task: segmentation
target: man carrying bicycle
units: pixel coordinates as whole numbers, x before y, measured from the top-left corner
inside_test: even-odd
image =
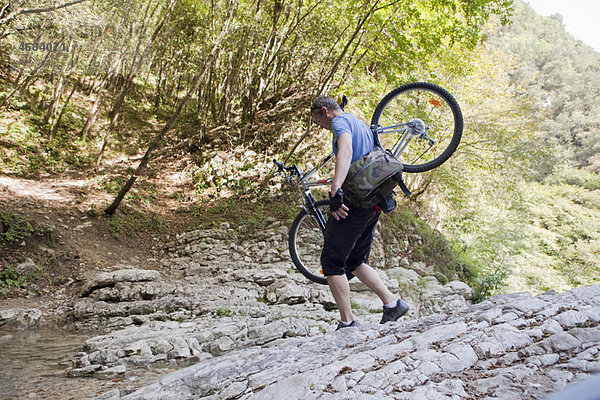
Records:
[[[336,156],[335,171],[329,194],[331,215],[327,223],[324,235],[324,244],[321,255],[321,261],[323,272],[340,312],[341,320],[337,329],[352,326],[358,326],[351,309],[349,284],[346,274],[353,274],[380,298],[383,304],[383,316],[380,323],[384,323],[397,320],[409,310],[408,304],[390,292],[384,284],[376,271],[366,263],[370,252],[376,225],[381,213],[373,207],[363,208],[355,206],[348,201],[344,201],[342,186],[351,164],[374,149],[374,137],[369,127],[352,114],[344,112],[337,102],[332,97],[320,96],[315,99],[311,108],[312,119],[320,126],[333,132],[333,151]]]

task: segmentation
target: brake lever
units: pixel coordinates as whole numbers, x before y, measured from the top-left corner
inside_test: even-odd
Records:
[[[283,163],[278,161],[277,159],[273,159],[273,163],[278,167],[280,173],[284,171],[285,169],[285,167]]]

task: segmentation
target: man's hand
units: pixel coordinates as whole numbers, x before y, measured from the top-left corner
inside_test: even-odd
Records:
[[[342,205],[336,212],[332,212],[332,216],[337,220],[341,219],[345,219],[348,215],[347,211],[350,209],[345,205]]]
[[[343,191],[339,187],[333,196],[331,192],[329,194],[330,200],[329,198],[330,208],[333,217],[337,220],[341,218],[346,218],[348,215],[347,211],[350,209],[347,206],[343,204]]]
[[[338,146],[338,152],[336,158],[336,163],[334,176],[331,184],[330,195],[329,193],[330,199],[335,197],[336,195],[341,192],[341,203],[335,208],[331,207],[331,201],[330,203],[331,213],[336,220],[345,219],[348,215],[349,208],[343,204],[343,194],[341,187],[347,175],[351,162],[353,152],[352,147],[352,138],[350,133],[346,132],[339,135],[337,142]]]

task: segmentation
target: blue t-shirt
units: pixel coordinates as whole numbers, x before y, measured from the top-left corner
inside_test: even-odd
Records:
[[[332,120],[333,144],[333,152],[337,157],[338,149],[337,140],[342,133],[350,133],[352,140],[352,144],[353,154],[351,162],[352,163],[373,150],[374,146],[374,140],[372,131],[366,124],[358,119],[355,115],[348,113],[343,113]]]

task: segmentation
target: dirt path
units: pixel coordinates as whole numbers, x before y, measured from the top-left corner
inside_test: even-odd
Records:
[[[177,232],[178,225],[173,223],[173,232],[157,233],[138,231],[135,235],[123,234],[116,235],[110,220],[99,213],[90,212],[94,206],[106,200],[107,194],[95,191],[90,180],[85,177],[51,177],[40,179],[29,179],[0,176],[0,214],[16,214],[52,232],[48,237],[32,237],[15,246],[8,246],[0,242],[0,272],[8,266],[16,266],[31,259],[39,269],[35,280],[28,282],[27,287],[13,288],[8,295],[0,296],[0,309],[19,307],[39,308],[47,315],[59,314],[67,309],[71,300],[78,295],[80,284],[84,277],[102,271],[111,270],[119,264],[142,266],[146,268],[156,268],[164,242],[168,241],[169,235]]]
[[[84,180],[70,178],[56,179],[36,180],[24,179],[0,176],[0,199],[31,200],[29,201],[44,202],[75,203],[78,196],[89,183]]]

